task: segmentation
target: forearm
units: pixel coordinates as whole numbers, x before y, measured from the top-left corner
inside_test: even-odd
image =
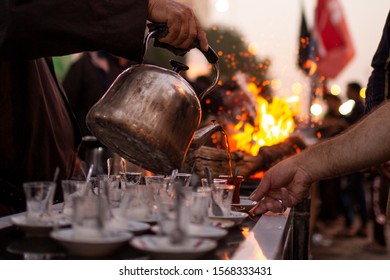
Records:
[[[390,159],[390,102],[386,102],[383,106],[380,107],[346,132],[328,140],[320,143],[309,148],[297,156],[295,160],[297,164],[309,173],[313,181],[317,181],[325,178],[334,177],[351,172],[356,171],[382,163]]]
[[[141,60],[143,53],[143,40],[146,21],[148,0],[120,0],[113,2],[105,0],[35,0],[29,1],[1,0],[0,5],[0,56],[11,58],[33,58],[66,54],[90,50],[104,50],[134,60]]]

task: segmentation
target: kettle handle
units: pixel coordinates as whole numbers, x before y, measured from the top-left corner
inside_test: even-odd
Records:
[[[199,40],[195,40],[188,49],[177,48],[166,43],[162,43],[157,39],[165,37],[168,33],[168,28],[166,24],[152,23],[148,23],[149,33],[148,37],[152,37],[156,39],[154,42],[154,47],[158,47],[167,49],[173,53],[177,56],[183,56],[192,49],[196,48],[200,50],[206,58],[209,63],[214,64],[218,63],[218,56],[209,44],[207,51],[202,51],[199,44]]]
[[[207,52],[201,50],[199,43],[196,39],[188,49],[183,49],[174,47],[166,43],[163,43],[158,40],[158,38],[162,38],[168,34],[168,28],[166,24],[154,23],[148,23],[149,33],[146,37],[144,47],[145,45],[145,54],[150,38],[155,38],[153,46],[167,49],[173,53],[177,56],[183,56],[192,49],[196,48],[201,51],[209,63],[213,65],[213,68],[215,72],[215,77],[213,83],[206,89],[202,93],[198,95],[199,100],[201,100],[214,90],[218,84],[220,76],[220,71],[218,61],[218,56],[209,44]]]

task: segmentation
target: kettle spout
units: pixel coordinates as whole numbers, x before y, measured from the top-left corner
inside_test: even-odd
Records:
[[[224,131],[221,125],[217,123],[213,122],[213,123],[196,131],[192,142],[190,146],[190,150],[195,150],[199,148],[207,142],[214,133],[220,131]]]

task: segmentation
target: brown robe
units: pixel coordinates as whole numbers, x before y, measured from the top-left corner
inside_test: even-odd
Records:
[[[49,57],[91,50],[103,50],[136,61],[141,61],[143,53],[143,42],[146,20],[147,0],[119,0],[115,1],[105,0],[31,0],[27,1],[4,0],[0,2],[0,216],[5,214],[4,210],[15,212],[22,211],[25,206],[22,182],[41,180],[52,180],[56,166],[60,168],[59,180],[71,177],[75,157],[80,139],[80,133],[63,91],[56,78]],[[60,187],[57,187],[57,193],[61,193]]]

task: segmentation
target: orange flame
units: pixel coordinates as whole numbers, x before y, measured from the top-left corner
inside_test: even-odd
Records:
[[[256,112],[256,117],[253,124],[243,121],[247,118],[242,118],[237,124],[228,126],[229,142],[232,150],[238,150],[243,151],[251,155],[256,156],[262,146],[268,146],[277,144],[289,137],[290,133],[294,131],[295,124],[291,110],[287,102],[274,96],[272,103],[268,103],[265,99],[257,95],[259,91],[256,85],[252,83],[248,84],[248,89],[252,94],[256,102],[255,106]]]

